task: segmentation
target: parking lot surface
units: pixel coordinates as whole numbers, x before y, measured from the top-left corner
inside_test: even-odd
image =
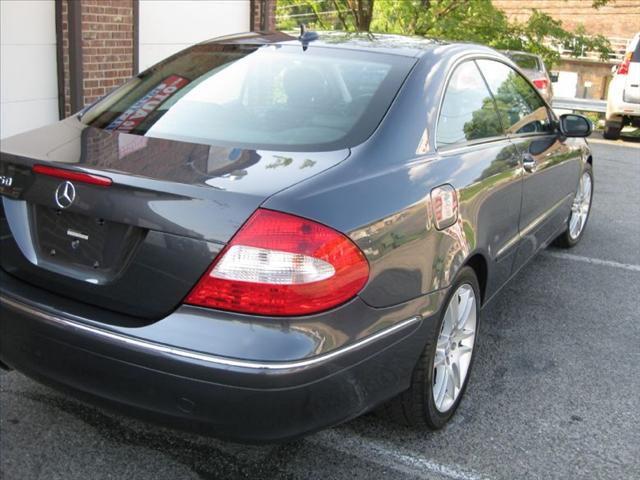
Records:
[[[640,144],[593,140],[595,193],[592,215],[582,244],[570,251],[551,248],[537,256],[484,311],[475,366],[465,398],[452,422],[442,432],[422,432],[395,426],[372,414],[292,443],[260,447],[237,445],[152,426],[86,405],[40,385],[15,372],[0,374],[0,478],[7,479],[209,479],[264,478],[303,479],[537,479],[640,479],[640,270]]]

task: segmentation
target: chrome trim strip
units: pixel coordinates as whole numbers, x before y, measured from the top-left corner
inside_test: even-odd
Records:
[[[520,240],[545,221],[557,211],[571,196],[571,194],[569,194],[555,204],[548,210],[544,212],[533,220],[529,225],[522,230],[518,232],[518,234],[510,240],[497,252],[495,257],[497,261],[502,259],[503,255]]]
[[[566,201],[570,199],[576,194],[568,194],[557,202],[551,207],[546,211],[541,214],[533,220],[523,229],[520,232],[521,238],[527,235],[533,230],[540,225],[556,212]]]
[[[267,362],[243,360],[201,353],[139,339],[122,334],[87,325],[40,310],[0,294],[0,303],[14,310],[37,318],[49,323],[73,329],[108,339],[121,344],[131,345],[165,355],[179,357],[206,362],[227,367],[237,367],[261,370],[281,370],[305,368],[325,362],[355,350],[421,321],[422,317],[418,315],[407,319],[364,338],[350,345],[308,359],[284,362]]]

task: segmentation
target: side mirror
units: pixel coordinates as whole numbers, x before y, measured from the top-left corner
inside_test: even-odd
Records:
[[[591,121],[582,115],[574,114],[564,114],[560,116],[559,127],[562,134],[566,137],[588,137],[592,132],[592,125]]]

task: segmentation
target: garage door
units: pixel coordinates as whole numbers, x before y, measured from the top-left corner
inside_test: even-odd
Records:
[[[196,43],[218,36],[249,31],[250,26],[250,0],[204,0],[198,1],[176,0],[141,0],[139,4],[139,62],[141,71],[174,53]]]
[[[54,122],[58,119],[57,76],[55,22],[55,5],[53,0],[9,1],[0,0],[0,139]]]

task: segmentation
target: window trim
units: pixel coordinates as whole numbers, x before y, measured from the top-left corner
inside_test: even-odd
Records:
[[[551,132],[534,132],[512,133],[507,133],[504,125],[502,125],[503,129],[507,138],[516,138],[516,139],[532,137],[540,137],[558,133],[558,129],[557,125],[558,121],[551,107],[542,96],[531,80],[526,76],[514,61],[512,66],[508,62],[500,61],[505,65],[513,70],[521,76],[529,85],[542,103],[546,110],[549,122],[553,129]],[[494,101],[497,110],[497,102],[495,101],[495,97],[485,78],[479,65],[477,65]],[[494,60],[485,58],[484,60]]]
[[[504,139],[532,137],[539,137],[553,134],[557,135],[557,119],[550,106],[537,90],[530,79],[525,75],[517,65],[506,57],[504,58],[488,53],[471,53],[462,56],[455,61],[445,76],[444,87],[441,91],[437,109],[436,121],[433,128],[434,150],[436,153],[447,152],[481,144],[488,144]],[[439,146],[437,140],[437,133],[444,100],[452,75],[460,64],[470,61],[476,62],[476,60],[491,60],[501,63],[514,70],[523,77],[534,90],[545,106],[553,128],[553,132],[528,132],[517,134],[507,134],[503,125],[503,135],[473,140],[452,144]],[[489,87],[477,62],[476,66],[494,102],[494,106],[500,120],[493,93]]]
[[[506,138],[505,129],[501,122],[500,118],[493,95],[479,67],[475,61],[477,59],[472,55],[462,57],[462,58],[451,67],[445,78],[444,87],[440,96],[434,132],[434,148],[436,152],[444,150],[450,150],[462,146],[479,144],[492,142],[498,139]],[[502,129],[502,135],[471,140],[462,141],[457,143],[439,145],[438,140],[438,130],[442,112],[442,108],[449,86],[452,77],[456,70],[464,64],[469,62],[473,63],[485,87],[493,102],[495,112]]]

